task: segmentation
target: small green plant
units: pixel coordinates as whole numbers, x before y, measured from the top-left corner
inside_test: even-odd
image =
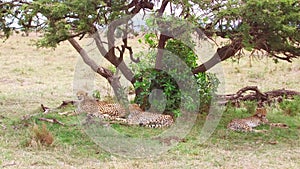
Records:
[[[115,74],[116,72],[116,67],[111,65],[109,66],[108,67],[108,68],[111,72]]]
[[[92,94],[93,97],[100,100],[101,98],[101,94],[99,90],[94,90]]]
[[[244,106],[246,109],[248,113],[253,114],[254,114],[254,113],[256,109],[256,105],[257,103],[253,101],[247,101],[243,102]]]
[[[213,96],[217,90],[218,87],[220,83],[219,79],[217,78],[215,74],[207,73],[200,73],[196,75],[196,77],[200,99],[200,108],[210,104],[213,97]]]
[[[182,114],[180,110],[175,110],[172,112],[175,118],[180,117]]]
[[[282,109],[284,114],[291,116],[295,116],[300,115],[300,97],[295,95],[294,100],[290,100],[284,99],[279,105],[281,109]]]

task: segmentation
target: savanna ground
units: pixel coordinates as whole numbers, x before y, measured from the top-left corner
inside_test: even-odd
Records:
[[[237,109],[230,107],[226,109],[217,128],[211,137],[204,143],[200,144],[197,138],[198,131],[205,120],[205,114],[199,115],[197,123],[185,140],[160,156],[138,159],[120,157],[105,151],[95,144],[85,133],[80,126],[63,126],[39,121],[35,118],[25,121],[20,120],[23,116],[40,112],[40,103],[44,104],[50,107],[56,107],[64,100],[74,100],[73,85],[75,66],[80,58],[74,49],[67,43],[63,43],[56,49],[38,49],[30,44],[30,39],[35,39],[36,35],[32,34],[28,37],[14,36],[0,45],[0,63],[1,67],[0,80],[0,167],[7,168],[300,168],[300,100],[292,103],[286,102],[281,105],[273,105],[268,108],[268,120],[274,122],[279,122],[288,124],[290,128],[286,129],[274,128],[264,125],[259,129],[268,129],[268,133],[242,133],[226,132],[226,124],[233,118],[249,116],[248,110],[253,109],[254,103],[245,103],[247,109]],[[225,83],[225,93],[233,93],[243,87],[250,85],[257,85],[261,91],[284,88],[300,91],[300,60],[295,60],[292,64],[284,62],[275,63],[270,59],[265,58],[259,61],[255,59],[250,60],[244,57],[239,63],[229,60],[222,64]],[[32,127],[33,123],[45,123],[55,139],[51,146],[34,146],[29,143],[34,134]],[[103,78],[96,77],[95,89],[100,90],[102,96],[110,94],[111,90]],[[76,122],[76,117],[65,117],[51,113],[48,117],[54,117],[68,124]],[[127,127],[117,126],[120,130],[130,131],[141,130],[136,128],[131,129]],[[145,129],[147,133],[153,129]]]

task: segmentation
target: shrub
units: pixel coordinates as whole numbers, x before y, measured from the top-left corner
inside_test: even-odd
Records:
[[[284,99],[279,105],[282,110],[283,110],[284,114],[291,116],[295,116],[300,115],[300,97],[295,95],[294,100],[290,100]]]
[[[32,138],[29,144],[31,146],[40,145],[45,146],[49,146],[53,143],[54,139],[53,136],[48,130],[45,124],[43,124],[40,128],[39,126],[35,124],[32,128]]]
[[[147,54],[139,53],[145,57],[137,64],[131,66],[136,75],[137,82],[134,85],[136,92],[135,102],[141,105],[141,108],[146,109],[150,108],[150,105],[155,107],[159,111],[176,112],[174,116],[178,116],[178,111],[180,104],[184,103],[183,108],[188,111],[193,111],[199,106],[194,104],[195,102],[189,95],[189,94],[179,88],[178,83],[185,88],[195,87],[190,89],[193,91],[198,91],[199,95],[200,107],[210,104],[213,95],[217,90],[219,83],[219,81],[215,75],[210,73],[201,73],[194,75],[191,74],[191,70],[197,66],[197,56],[192,49],[178,40],[168,40],[166,47],[163,58],[163,65],[170,65],[170,67],[164,68],[167,70],[160,70],[154,69],[155,65],[154,66],[156,54],[154,50],[150,50]],[[188,69],[186,70],[182,69],[182,63],[174,61],[174,56],[179,58],[187,65]],[[189,79],[194,79],[196,86],[192,85]],[[159,91],[163,91],[163,93],[156,93],[154,89],[158,89]],[[155,101],[158,95],[161,98],[165,98]],[[155,95],[157,96],[151,97],[151,93]],[[153,44],[152,39],[149,45]],[[166,99],[166,103],[161,103]],[[181,98],[185,101],[182,102]],[[146,38],[146,44],[148,39]],[[149,98],[152,103],[149,102]]]

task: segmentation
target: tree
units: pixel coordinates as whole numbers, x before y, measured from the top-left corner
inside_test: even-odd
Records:
[[[265,51],[275,60],[284,60],[292,63],[292,59],[300,56],[300,2],[297,0],[283,0],[279,1],[259,0],[230,0],[226,1],[218,0],[207,1],[191,0],[157,0],[154,2],[150,0],[34,0],[30,1],[20,0],[12,0],[8,1],[0,1],[0,27],[7,39],[12,31],[18,29],[25,32],[34,29],[43,32],[43,37],[36,45],[43,47],[56,47],[61,41],[68,41],[78,51],[85,63],[91,67],[97,73],[106,78],[113,88],[116,94],[120,91],[121,86],[118,77],[110,70],[104,67],[97,65],[88,55],[74,38],[79,36],[79,40],[86,36],[93,35],[92,37],[95,41],[100,52],[111,64],[118,68],[131,83],[135,84],[138,80],[132,71],[123,61],[125,50],[129,51],[130,55],[130,59],[134,62],[138,62],[138,58],[134,58],[132,47],[128,45],[127,40],[132,31],[130,27],[130,20],[134,15],[144,12],[152,13],[155,17],[161,17],[166,16],[168,11],[173,16],[190,22],[196,25],[196,30],[200,38],[205,34],[207,38],[213,40],[215,36],[229,39],[228,43],[218,48],[215,55],[205,63],[193,67],[192,71],[195,75],[208,70],[218,63],[236,55],[243,49],[250,50],[261,50]],[[157,49],[165,49],[168,41],[173,39],[172,33],[180,33],[180,27],[164,32],[162,31],[158,33],[157,44]],[[125,29],[122,29],[122,45],[116,47],[114,35],[120,25],[125,25]],[[162,50],[158,50],[155,63],[157,69],[160,67],[164,56]],[[105,42],[96,31],[104,27],[108,25],[107,38]],[[18,22],[18,27],[13,26],[15,22]],[[117,19],[124,17],[126,19],[119,20]]]

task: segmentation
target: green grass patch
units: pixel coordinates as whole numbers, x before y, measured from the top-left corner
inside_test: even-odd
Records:
[[[46,150],[55,153],[57,150],[62,151],[67,151],[71,154],[75,156],[86,157],[94,157],[100,159],[104,159],[109,157],[109,153],[103,150],[96,144],[93,141],[85,132],[80,123],[80,119],[76,116],[66,116],[60,115],[56,112],[47,114],[44,114],[39,110],[30,113],[35,115],[30,118],[25,120],[19,117],[2,120],[2,123],[6,125],[7,129],[5,132],[1,130],[0,131],[2,138],[8,140],[13,140],[15,146],[24,149],[30,150],[28,151],[45,149]],[[47,130],[50,132],[54,139],[54,141],[51,145],[47,146],[40,146],[36,147],[30,144],[35,133],[33,129],[34,125],[41,126],[45,125]],[[39,120],[39,118],[55,119],[65,124],[65,126],[58,124],[46,122]],[[71,111],[74,109],[69,107],[66,109],[61,110],[61,112],[67,111]],[[7,146],[13,146],[11,141]],[[9,159],[8,157],[5,159]]]
[[[184,154],[193,154],[197,155],[200,151],[201,148],[218,146],[226,150],[249,149],[256,149],[262,146],[271,146],[279,148],[283,148],[289,146],[299,147],[300,143],[300,116],[299,114],[291,116],[284,113],[284,110],[276,108],[276,106],[272,106],[267,108],[268,112],[267,117],[270,123],[283,123],[289,126],[289,128],[281,128],[271,127],[267,124],[261,125],[254,129],[261,130],[267,130],[267,133],[253,133],[237,132],[231,131],[227,129],[227,125],[232,119],[239,118],[244,118],[252,115],[246,110],[252,110],[251,106],[249,107],[253,103],[242,103],[242,105],[247,105],[242,108],[227,107],[225,111],[223,112],[222,117],[218,125],[211,136],[204,143],[200,144],[199,139],[200,132],[202,128],[207,117],[205,114],[199,114],[196,123],[191,131],[186,138],[187,141],[183,143],[179,143],[178,146],[172,149],[171,152],[180,152]],[[296,99],[291,102],[286,103],[291,104],[300,105],[300,101]]]
[[[199,114],[195,124],[189,134],[185,137],[185,141],[181,142],[175,147],[170,150],[169,153],[176,153],[194,155],[199,155],[202,148],[217,146],[225,150],[256,149],[262,145],[278,147],[291,146],[299,146],[300,134],[300,114],[287,115],[281,107],[272,106],[267,108],[268,112],[267,117],[271,123],[282,123],[287,124],[290,128],[277,128],[267,125],[262,125],[256,128],[258,130],[269,130],[265,133],[251,133],[235,132],[227,130],[227,125],[232,119],[249,117],[252,113],[254,104],[249,102],[243,103],[244,108],[227,107],[221,115],[222,116],[216,128],[210,137],[203,143],[199,143],[199,138],[200,132],[207,118],[207,114]],[[110,154],[97,145],[90,134],[97,131],[101,135],[107,129],[97,120],[88,125],[84,124],[86,120],[85,115],[79,116],[63,116],[55,112],[47,114],[43,114],[41,110],[37,110],[31,113],[36,115],[27,120],[22,120],[19,118],[5,118],[1,120],[2,124],[7,125],[9,129],[4,132],[0,130],[1,135],[3,135],[3,139],[8,139],[18,140],[18,147],[28,148],[28,142],[32,137],[32,126],[35,124],[41,126],[45,124],[49,132],[53,135],[54,141],[52,145],[48,147],[43,147],[48,151],[56,152],[57,148],[61,150],[69,150],[69,153],[75,156],[86,157],[93,157],[103,159],[109,158]],[[118,124],[111,124],[110,127],[123,136],[134,138],[151,138],[157,136],[169,128],[162,128],[154,129],[136,126],[129,126]],[[65,124],[65,126],[50,123],[39,120],[40,117],[51,119],[55,119]],[[290,105],[295,105],[300,104],[299,99],[287,102],[282,102]],[[75,107],[69,107],[58,112],[73,111]],[[6,159],[10,158],[6,152]],[[34,149],[32,146],[28,149]],[[6,142],[2,140],[1,142]]]
[[[168,128],[150,128],[135,126],[128,126],[117,124],[113,124],[112,127],[113,128],[118,132],[121,134],[125,134],[127,136],[137,138],[148,138],[157,136],[167,129]]]
[[[282,110],[284,114],[291,116],[299,116],[300,114],[300,96],[295,96],[293,100],[284,99],[283,102],[280,103],[279,106]]]

